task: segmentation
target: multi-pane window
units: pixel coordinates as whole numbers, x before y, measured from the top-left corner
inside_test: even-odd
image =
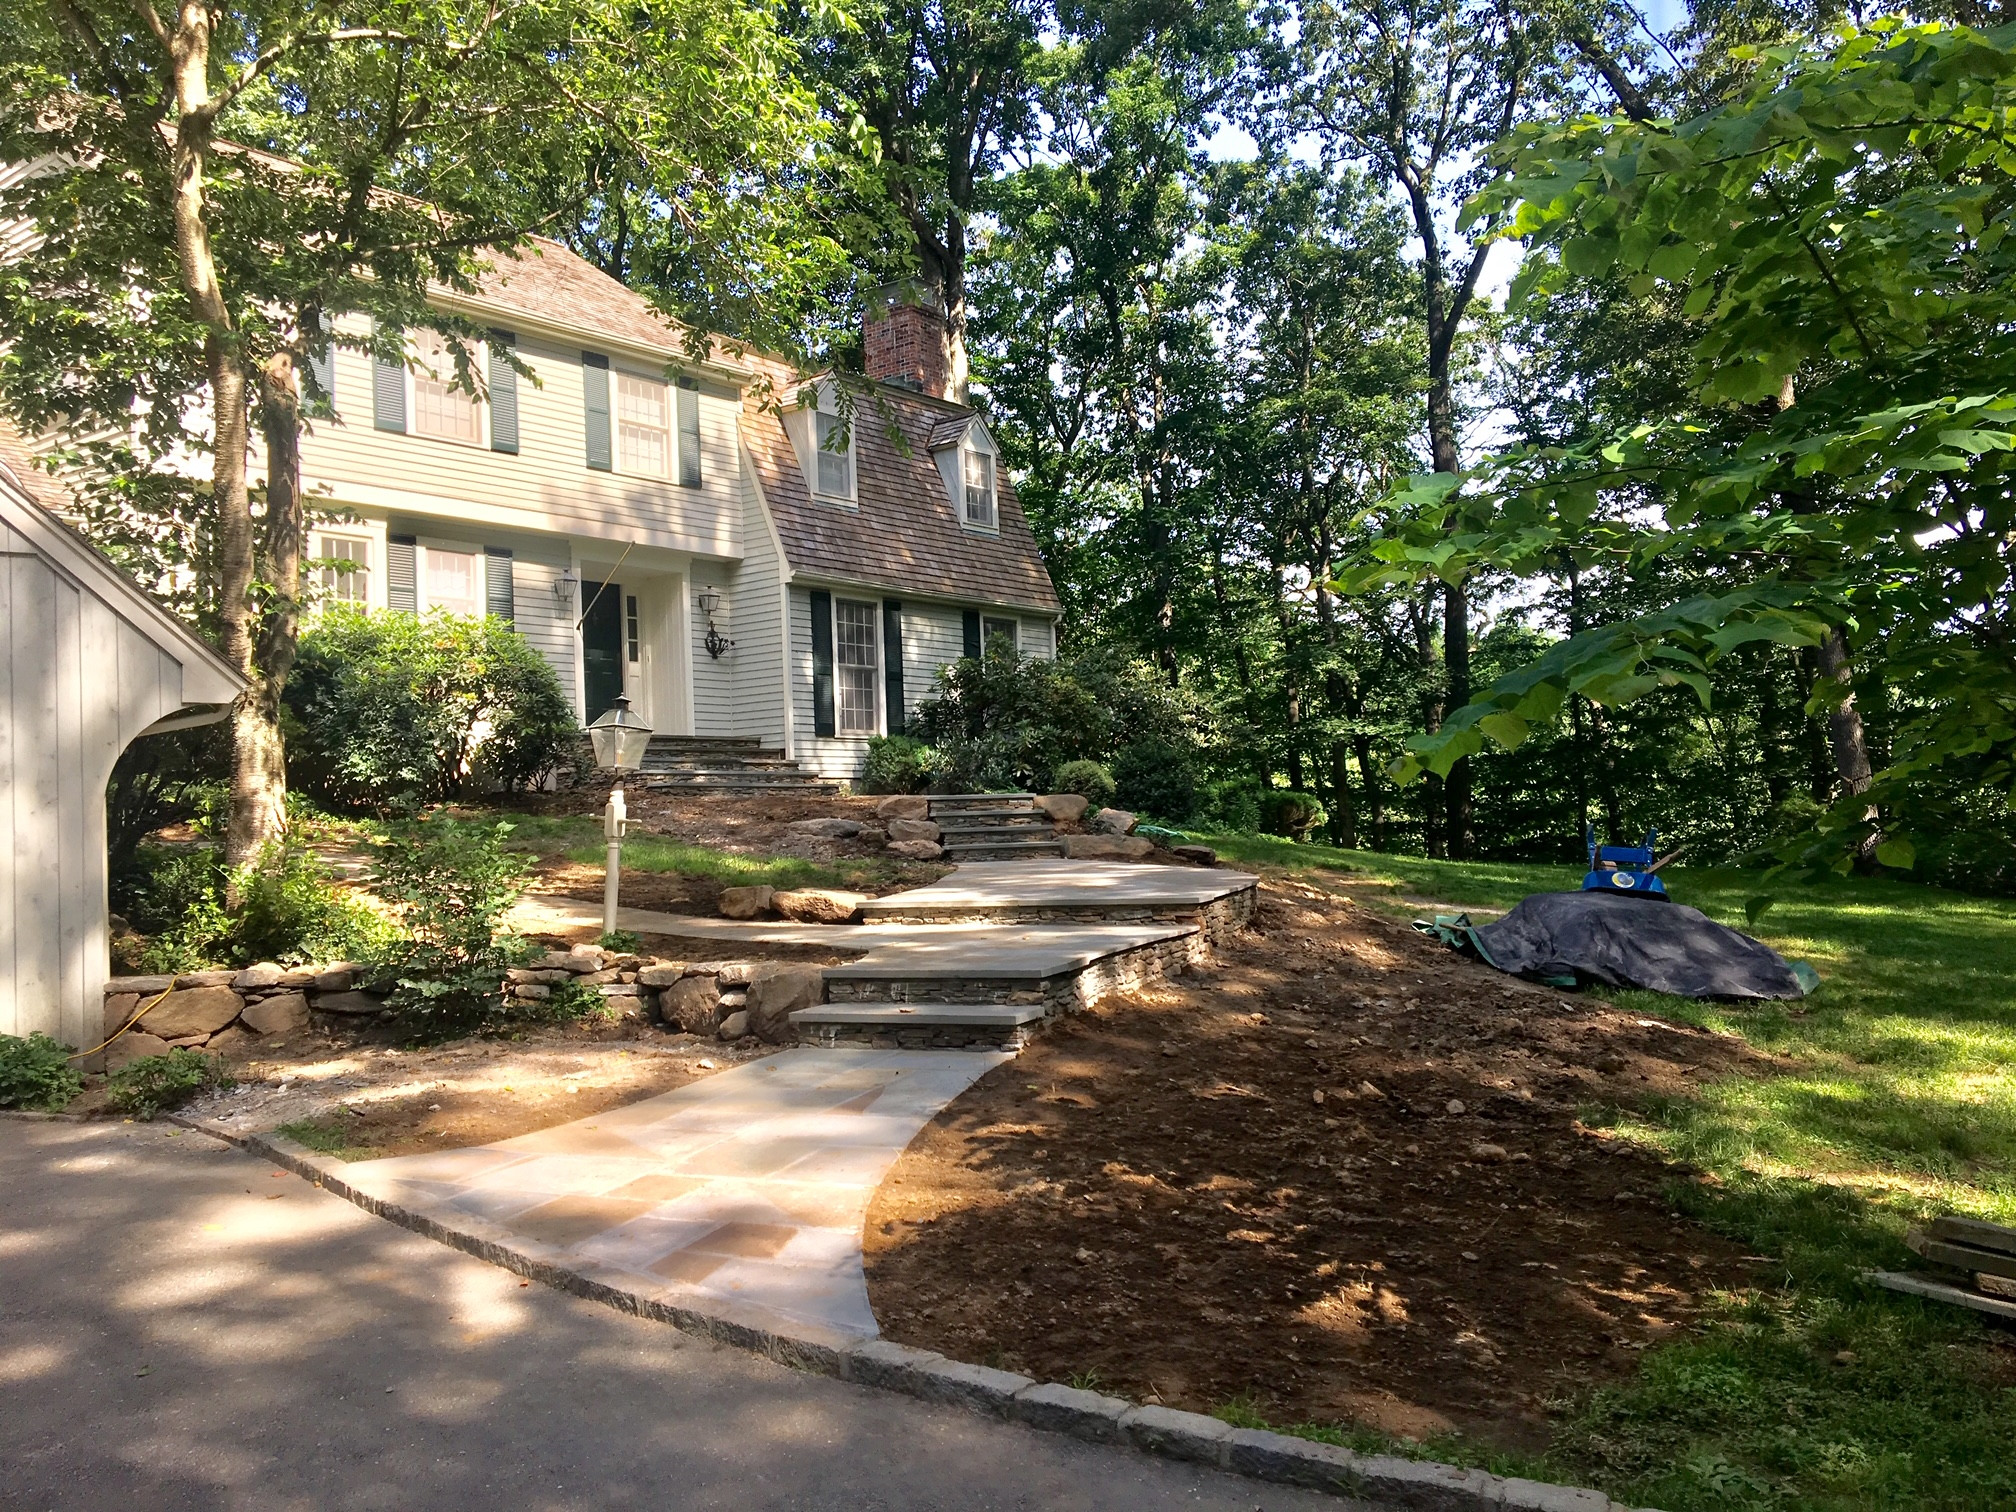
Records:
[[[966,524],[992,529],[996,524],[995,483],[995,459],[991,454],[974,448],[968,448],[963,452],[964,504]]]
[[[1012,618],[988,617],[983,620],[983,645],[991,650],[997,638],[1004,639],[1010,651],[1019,649],[1019,622]]]
[[[879,715],[877,703],[877,605],[869,603],[834,600],[837,731],[840,735],[873,735],[879,732]]]
[[[479,553],[441,549],[430,546],[423,548],[423,609],[443,611],[459,615],[479,616],[485,613],[483,559]]]
[[[853,497],[853,461],[851,453],[851,436],[840,416],[820,413],[816,417],[815,433],[817,449],[817,491],[823,495],[844,498]]]
[[[627,595],[625,602],[625,625],[627,660],[634,664],[640,660],[640,630],[638,600],[635,595]]]
[[[671,443],[667,386],[663,382],[629,374],[617,374],[618,467],[622,473],[662,478],[670,476]]]
[[[369,600],[370,542],[368,538],[325,534],[319,538],[315,556],[326,564],[317,570],[317,579],[325,602],[365,607]]]
[[[469,444],[480,444],[481,437],[475,397],[465,389],[456,387],[456,370],[453,352],[438,332],[414,331],[412,341],[416,365],[413,371],[414,433]]]

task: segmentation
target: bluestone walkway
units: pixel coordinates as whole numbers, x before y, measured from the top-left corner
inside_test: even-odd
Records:
[[[557,1127],[490,1145],[349,1164],[343,1177],[368,1194],[423,1213],[454,1228],[474,1219],[506,1232],[512,1247],[655,1300],[704,1311],[762,1328],[842,1344],[878,1334],[868,1300],[860,1243],[867,1206],[885,1173],[925,1122],[986,1071],[1008,1059],[1006,1053],[797,1048],[739,1066],[665,1094]]]

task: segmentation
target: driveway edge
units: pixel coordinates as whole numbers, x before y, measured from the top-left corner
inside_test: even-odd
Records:
[[[377,1197],[343,1178],[344,1163],[280,1135],[234,1131],[205,1119],[169,1114],[166,1120],[260,1156],[381,1218],[544,1285],[796,1368],[1095,1442],[1124,1445],[1160,1457],[1210,1466],[1247,1477],[1357,1498],[1408,1512],[1634,1512],[1600,1492],[1495,1475],[1434,1462],[1375,1455],[1264,1430],[1236,1429],[1217,1418],[1116,1398],[973,1364],[881,1339],[865,1340],[808,1326],[803,1334],[791,1334],[735,1317],[732,1308],[711,1312],[676,1306],[634,1292],[620,1274],[591,1267],[469,1215],[451,1225],[425,1212]]]

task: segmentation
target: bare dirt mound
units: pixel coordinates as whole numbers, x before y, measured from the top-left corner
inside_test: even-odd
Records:
[[[1642,1347],[1685,1324],[1708,1289],[1744,1285],[1748,1268],[1731,1246],[1671,1213],[1664,1191],[1691,1177],[1583,1128],[1577,1107],[1682,1091],[1757,1058],[1735,1041],[1520,984],[1427,943],[1404,927],[1307,886],[1267,883],[1254,924],[1209,971],[1075,1018],[975,1086],[921,1134],[879,1193],[866,1227],[871,1300],[888,1337],[1055,1380],[1093,1376],[1108,1389],[1201,1411],[1242,1399],[1276,1422],[1353,1420],[1416,1438],[1457,1429],[1512,1447],[1541,1443],[1547,1397],[1630,1367]]]

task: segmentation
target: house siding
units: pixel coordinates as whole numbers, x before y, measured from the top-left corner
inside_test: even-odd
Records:
[[[374,429],[371,398],[374,364],[366,354],[346,349],[334,353],[336,418],[314,421],[303,442],[302,470],[309,487],[404,512],[635,543],[731,559],[741,555],[741,489],[738,434],[739,402],[730,391],[704,384],[698,392],[704,476],[700,487],[592,470],[587,466],[582,350],[592,348],[592,336],[572,346],[520,331],[516,349],[532,373],[517,388],[519,450],[515,453]],[[616,355],[613,369],[663,377],[663,369]]]
[[[903,643],[905,720],[914,717],[921,703],[938,695],[938,674],[943,667],[960,659],[964,653],[961,611],[958,607],[905,602],[903,612]]]
[[[784,564],[768,522],[754,473],[744,460],[743,523],[744,555],[736,575],[735,590],[740,609],[733,631],[722,627],[737,643],[727,655],[733,659],[735,682],[734,733],[780,748],[786,743],[784,613]]]
[[[812,630],[810,589],[793,585],[788,595],[791,635],[790,689],[793,712],[793,756],[808,770],[827,777],[851,781],[858,779],[867,755],[870,737],[819,737],[814,732]],[[840,596],[853,597],[843,589]]]
[[[717,660],[710,656],[704,645],[708,621],[696,606],[691,608],[690,656],[692,665],[694,734],[704,736],[736,735],[737,677],[743,654],[737,630],[742,583],[734,564],[695,562],[689,587],[689,600],[706,586],[714,586],[722,597],[714,621],[722,636],[738,641]]]

